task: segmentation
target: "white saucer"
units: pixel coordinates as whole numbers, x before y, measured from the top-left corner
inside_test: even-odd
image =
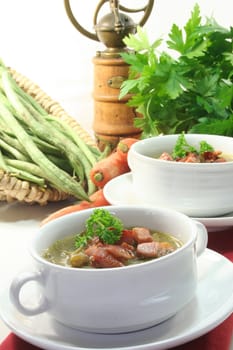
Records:
[[[113,205],[135,205],[142,204],[140,200],[137,195],[133,189],[131,172],[124,174],[117,177],[108,182],[104,187],[104,195],[108,202]],[[226,215],[217,217],[211,217],[203,218],[205,217],[197,218],[193,218],[203,223],[207,228],[209,232],[214,231],[218,231],[225,230],[233,226],[233,212]]]
[[[158,350],[167,349],[190,341],[210,331],[224,321],[233,311],[233,264],[227,259],[221,255],[211,250],[207,249],[198,259],[198,286],[195,298],[179,313],[167,321],[154,327],[141,331],[115,335],[86,333],[66,327],[52,320],[47,313],[30,317],[23,316],[14,308],[9,299],[8,287],[0,298],[0,316],[7,326],[18,336],[32,344],[47,350],[97,350],[115,349],[120,350]],[[32,290],[27,293],[28,303],[32,302],[35,296],[35,291]],[[30,284],[26,287],[30,290]]]

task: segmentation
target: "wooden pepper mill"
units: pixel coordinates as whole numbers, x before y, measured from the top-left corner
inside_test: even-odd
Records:
[[[128,76],[128,65],[119,57],[106,57],[102,55],[97,56],[93,58],[94,68],[94,91],[93,95],[94,101],[94,116],[93,127],[96,139],[100,149],[104,148],[106,143],[110,144],[113,149],[122,137],[126,137],[126,136],[139,138],[142,131],[134,127],[134,120],[136,113],[134,109],[129,107],[127,104],[129,97],[125,96],[123,99],[119,100],[120,87],[122,83]]]
[[[123,41],[124,37],[131,33],[136,33],[137,26],[125,12],[144,12],[142,19],[138,25],[143,26],[152,11],[154,0],[149,0],[147,5],[139,9],[129,9],[120,5],[118,0],[101,0],[96,9],[94,17],[94,25],[95,33],[91,33],[85,30],[76,20],[72,12],[70,5],[70,0],[64,0],[66,11],[70,20],[76,28],[83,34],[91,39],[102,42],[107,48],[103,51],[98,51],[93,59],[94,69],[94,89],[93,93],[94,105],[94,111],[93,128],[98,146],[102,151],[106,144],[110,144],[113,150],[121,138],[128,137],[134,137],[139,138],[142,131],[134,126],[134,119],[137,115],[134,109],[127,105],[130,96],[126,96],[120,100],[119,95],[122,82],[127,79],[129,66],[124,61],[121,57],[121,53],[128,50]],[[107,1],[110,5],[110,13],[102,17],[100,21],[96,21],[101,8]]]

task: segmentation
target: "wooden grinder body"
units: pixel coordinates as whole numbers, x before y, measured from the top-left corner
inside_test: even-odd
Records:
[[[122,83],[128,76],[129,67],[121,57],[113,57],[97,56],[93,58],[94,68],[94,90],[93,94],[94,102],[94,115],[93,128],[98,146],[101,150],[105,147],[106,143],[110,143],[113,149],[122,137],[134,137],[139,138],[141,133],[139,129],[134,126],[134,118],[138,116],[133,108],[129,107],[127,103],[130,97],[126,95],[123,99],[119,99],[120,87]]]

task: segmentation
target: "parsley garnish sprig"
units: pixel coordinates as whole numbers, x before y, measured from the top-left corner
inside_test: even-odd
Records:
[[[76,236],[75,243],[76,248],[82,247],[88,244],[88,243],[93,237],[97,236],[103,243],[112,244],[116,243],[120,239],[123,229],[123,224],[119,218],[109,212],[109,211],[102,208],[97,208],[99,209],[95,209],[88,219],[86,221],[85,225],[86,229],[83,233]]]
[[[187,154],[191,152],[200,155],[204,153],[205,152],[210,152],[214,151],[214,148],[204,140],[200,141],[199,144],[199,149],[196,148],[189,144],[185,138],[185,135],[183,131],[178,137],[174,147],[172,151],[172,157],[173,159],[177,159],[184,158]]]
[[[185,138],[184,133],[181,133],[178,137],[175,145],[172,152],[172,158],[174,159],[186,157],[187,153],[192,152],[197,153],[197,152],[196,148],[188,144]]]

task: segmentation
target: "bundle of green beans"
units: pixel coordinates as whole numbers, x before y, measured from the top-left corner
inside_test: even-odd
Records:
[[[89,145],[66,123],[59,118],[50,114],[29,94],[20,88],[9,72],[8,68],[0,60],[0,169],[16,177],[36,184],[45,188],[49,186],[73,196],[79,200],[89,200],[89,196],[96,191],[95,185],[91,182],[89,174],[92,167],[104,154],[94,147]]]

